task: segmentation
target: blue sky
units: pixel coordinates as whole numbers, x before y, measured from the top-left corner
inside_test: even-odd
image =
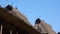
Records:
[[[37,18],[41,18],[40,19],[45,21],[47,23],[51,25],[54,31],[59,32],[60,30],[60,26],[59,28],[60,24],[60,0],[0,0],[0,5],[2,5],[4,7],[9,4],[13,6],[18,8],[18,10],[26,16],[29,21],[29,23],[30,21],[33,26],[35,21]]]

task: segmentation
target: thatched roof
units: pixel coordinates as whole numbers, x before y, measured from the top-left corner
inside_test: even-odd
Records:
[[[38,32],[35,28],[34,30],[33,26],[28,24],[28,21],[24,21],[27,19],[22,16],[21,15],[21,14],[16,11],[15,9],[11,11],[15,11],[14,10],[18,13],[14,15],[13,13],[8,10],[4,9],[5,8],[0,8],[0,17],[1,17],[8,21],[12,24],[16,25],[17,27],[21,28],[26,31],[30,33],[31,34],[40,34],[40,32]],[[21,17],[19,17],[20,15]]]

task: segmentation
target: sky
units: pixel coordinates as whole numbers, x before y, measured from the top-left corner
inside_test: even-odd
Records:
[[[54,31],[59,32],[60,32],[60,26],[59,28],[60,24],[60,0],[0,0],[0,5],[3,7],[7,6],[9,4],[16,8],[17,7],[20,12],[26,16],[30,23],[34,26],[35,21],[37,18],[41,18],[40,19],[45,21],[46,23],[51,25]]]

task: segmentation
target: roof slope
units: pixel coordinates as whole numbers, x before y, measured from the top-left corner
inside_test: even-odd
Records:
[[[30,25],[28,24],[22,19],[18,17],[13,15],[14,14],[9,13],[8,10],[4,9],[5,8],[0,8],[0,17],[1,17],[8,21],[12,24],[16,25],[18,27],[23,29],[24,30],[25,30],[31,34],[40,34],[40,32],[39,32]]]

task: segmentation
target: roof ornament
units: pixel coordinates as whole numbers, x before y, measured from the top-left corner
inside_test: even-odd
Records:
[[[57,33],[60,34],[60,32]]]
[[[11,5],[7,5],[5,8],[5,9],[10,10],[14,9],[13,8]]]
[[[39,24],[41,22],[40,18],[37,18],[35,22],[35,24]]]

